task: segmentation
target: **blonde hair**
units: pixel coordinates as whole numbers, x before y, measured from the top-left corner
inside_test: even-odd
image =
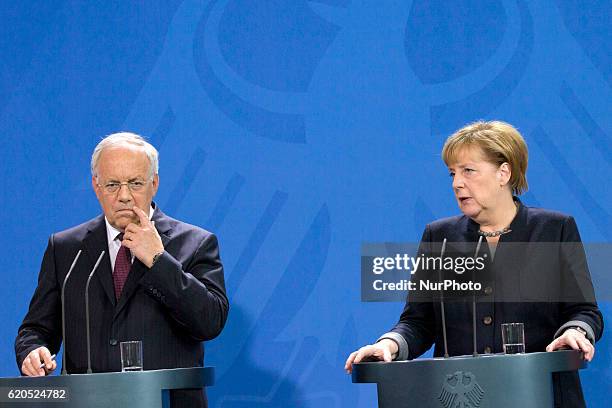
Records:
[[[526,175],[528,160],[528,151],[526,143],[518,130],[508,123],[500,121],[477,121],[458,130],[446,140],[442,150],[442,158],[447,166],[456,163],[458,154],[466,147],[477,147],[481,149],[486,160],[498,166],[504,163],[508,163],[511,170],[510,184],[513,194],[520,195],[528,190]]]

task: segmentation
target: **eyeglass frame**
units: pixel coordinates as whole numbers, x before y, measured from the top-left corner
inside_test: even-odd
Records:
[[[118,182],[110,181],[104,184],[103,185],[97,182],[96,185],[101,188],[102,188],[105,193],[109,194],[116,194],[121,191],[121,188],[125,185],[131,193],[140,193],[147,183],[151,182],[153,179],[153,177],[145,180],[138,179],[138,178],[127,181],[122,182]],[[116,186],[116,190],[112,191],[108,189],[111,184]],[[134,183],[142,183],[142,185],[138,185],[136,190],[134,187]],[[97,176],[95,180],[98,180]]]

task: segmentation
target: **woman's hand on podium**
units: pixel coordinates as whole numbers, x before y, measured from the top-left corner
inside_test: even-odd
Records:
[[[398,346],[395,341],[388,339],[383,339],[374,344],[365,346],[350,354],[346,361],[344,369],[349,375],[352,371],[352,364],[364,361],[380,361],[391,362],[398,353]]]
[[[50,352],[46,347],[42,346],[31,351],[22,363],[21,370],[24,375],[29,376],[44,376],[56,369],[57,365]],[[44,362],[45,366],[41,367]]]
[[[546,347],[546,351],[549,352],[564,348],[569,348],[583,351],[585,360],[590,361],[594,358],[595,349],[589,340],[582,333],[577,330],[569,328],[561,336],[557,338]]]

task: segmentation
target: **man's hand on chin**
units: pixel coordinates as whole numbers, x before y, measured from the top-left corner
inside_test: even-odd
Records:
[[[152,267],[155,255],[163,252],[164,248],[160,237],[152,222],[144,211],[135,206],[132,208],[139,219],[139,225],[132,223],[128,224],[125,229],[122,244],[126,246],[136,258],[149,268]]]

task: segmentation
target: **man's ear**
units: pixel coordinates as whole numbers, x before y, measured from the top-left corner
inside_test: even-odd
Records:
[[[155,196],[157,192],[159,185],[159,175],[157,174],[155,174],[152,181],[153,192],[153,196]]]
[[[97,198],[100,199],[100,187],[98,186],[98,182],[96,176],[92,176],[92,187]]]

